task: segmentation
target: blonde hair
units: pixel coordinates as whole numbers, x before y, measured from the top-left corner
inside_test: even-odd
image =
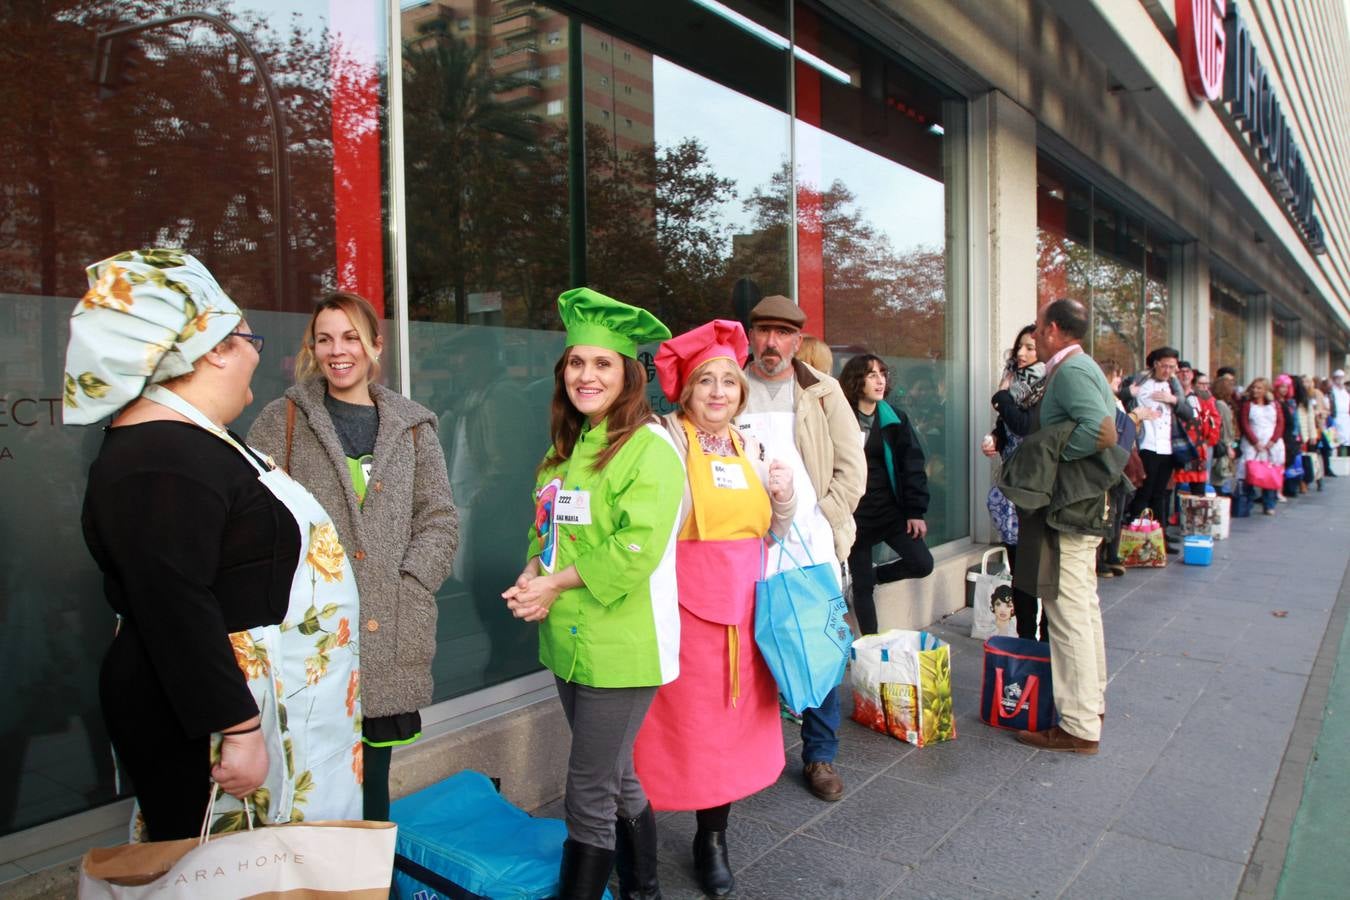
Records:
[[[744,410],[748,402],[749,382],[743,370],[736,366],[733,360],[725,357],[715,357],[702,363],[693,370],[686,380],[681,390],[678,400],[678,406],[682,412],[686,409],[688,402],[692,395],[695,383],[704,371],[714,362],[720,358],[730,363],[740,387],[740,397],[738,405],[732,417],[740,415]]]
[[[818,337],[803,333],[801,337],[801,342],[796,357],[817,370],[827,374],[831,374],[833,363],[833,355],[828,345]]]
[[[315,328],[318,316],[327,310],[339,310],[345,313],[356,333],[370,362],[367,382],[375,381],[379,375],[378,354],[375,344],[379,337],[379,319],[372,305],[365,298],[351,292],[335,292],[324,297],[317,302],[305,330],[301,347],[295,362],[295,381],[300,382],[322,375],[314,353],[315,341]]]

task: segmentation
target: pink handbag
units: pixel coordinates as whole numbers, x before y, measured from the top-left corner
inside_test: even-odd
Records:
[[[1284,478],[1284,469],[1267,460],[1253,459],[1246,462],[1246,481],[1253,488],[1278,490],[1282,487]]]

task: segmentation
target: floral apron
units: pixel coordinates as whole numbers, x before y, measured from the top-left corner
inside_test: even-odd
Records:
[[[362,762],[358,635],[350,625],[358,619],[358,596],[354,574],[328,514],[305,488],[266,458],[271,469],[179,395],[159,386],[150,386],[141,396],[179,413],[236,448],[259,472],[259,482],[289,510],[300,527],[300,563],[294,576],[287,612],[281,625],[263,626],[229,635],[235,656],[259,709],[270,765],[263,785],[249,799],[259,825],[310,820],[362,819]],[[216,802],[212,833],[232,831],[248,827],[242,802],[223,794]],[[212,736],[212,761],[218,760],[220,740]],[[133,818],[133,841],[138,839],[137,819]]]
[[[680,676],[659,689],[634,745],[634,766],[655,809],[706,809],[741,799],[775,782],[785,763],[776,685],[754,642],[755,582],[760,576],[762,542],[772,519],[769,498],[744,450],[740,434],[732,433],[737,456],[704,454],[693,427],[683,422],[689,446],[687,468],[692,508],[677,538],[676,565],[681,627]]]

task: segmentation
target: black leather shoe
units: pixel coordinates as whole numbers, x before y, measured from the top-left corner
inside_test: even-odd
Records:
[[[615,864],[619,881],[619,897],[623,900],[661,900],[657,869],[658,854],[657,847],[657,827],[653,809],[650,802],[637,817],[618,816],[616,826],[616,847]]]
[[[560,875],[559,900],[600,900],[605,893],[614,861],[615,854],[614,850],[587,845],[569,838],[564,841]]]
[[[734,877],[730,868],[725,831],[710,831],[698,830],[695,835],[693,846],[696,873],[700,887],[709,898],[725,898],[730,897],[734,888]]]

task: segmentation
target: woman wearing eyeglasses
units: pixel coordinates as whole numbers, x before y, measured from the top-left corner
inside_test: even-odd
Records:
[[[180,250],[150,249],[121,254],[88,267],[90,288],[72,313],[66,364],[64,410],[66,424],[88,425],[112,418],[89,476],[82,519],[85,540],[103,575],[105,596],[118,617],[118,629],[100,670],[100,700],[110,739],[138,797],[137,836],[160,842],[198,835],[214,781],[229,796],[216,802],[212,832],[249,828],[243,798],[258,824],[349,818],[360,813],[360,745],[354,730],[362,712],[354,691],[360,635],[350,628],[359,614],[354,579],[329,517],[315,499],[227,429],[252,400],[250,384],[263,342],[202,263]]]
[[[363,641],[360,689],[364,713],[364,818],[383,821],[389,818],[388,778],[393,747],[414,742],[422,733],[419,709],[432,701],[432,662],[436,649],[437,591],[449,574],[458,543],[458,522],[433,412],[376,382],[382,345],[378,317],[368,300],[351,293],[335,293],[319,301],[310,319],[296,363],[296,384],[265,408],[247,435],[251,444],[272,455],[296,480],[310,489],[334,518],[338,536],[351,558],[361,602],[359,628]]]

